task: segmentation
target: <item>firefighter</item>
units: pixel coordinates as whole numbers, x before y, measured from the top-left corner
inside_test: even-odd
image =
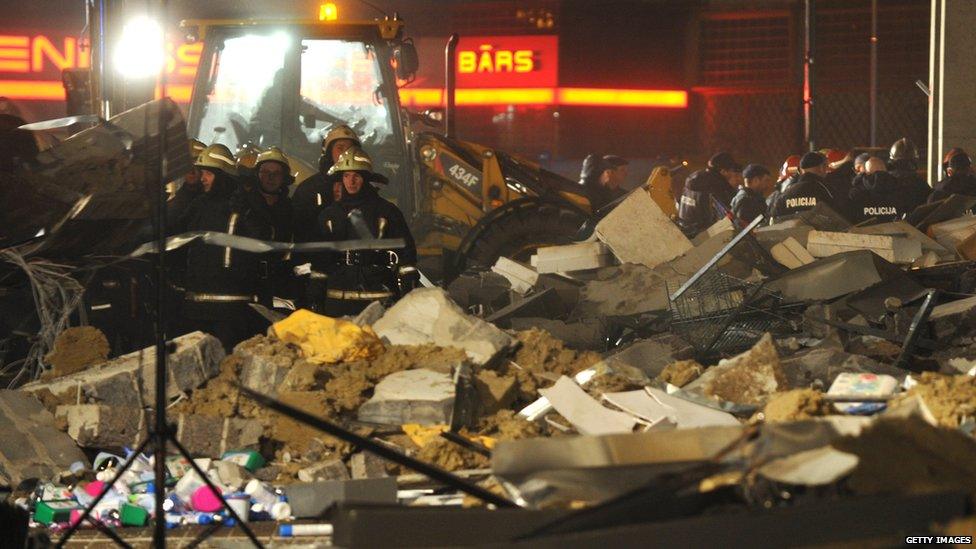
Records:
[[[215,335],[229,352],[240,341],[262,330],[259,318],[247,305],[255,301],[262,276],[259,270],[259,256],[197,241],[187,245],[185,283],[182,316],[185,331],[199,330]],[[202,194],[190,203],[182,231],[211,231],[262,239],[269,239],[271,231],[251,209],[243,192],[237,191],[235,160],[224,145],[211,145],[202,151],[195,164],[201,171]]]
[[[255,175],[251,190],[246,192],[247,201],[251,211],[257,218],[259,226],[271,228],[270,239],[282,242],[293,242],[292,217],[293,213],[291,200],[288,195],[288,189],[294,180],[286,155],[277,147],[272,146],[255,157],[253,171]],[[291,299],[299,296],[301,289],[291,273],[290,256],[278,257],[265,256],[260,260],[260,272],[263,284],[259,290],[259,301],[266,305],[273,305],[273,296],[285,297]]]
[[[947,162],[946,172],[947,177],[939,182],[937,189],[930,195],[929,203],[946,198],[953,194],[976,196],[976,175],[973,174],[971,158],[964,152],[956,152]]]
[[[170,233],[181,224],[181,220],[191,202],[203,192],[200,181],[200,169],[194,165],[184,177],[178,189],[167,201],[167,223]],[[189,146],[191,158],[195,161],[207,146],[197,139],[190,139]]]
[[[366,239],[403,238],[407,246],[401,249],[352,251],[332,254],[328,265],[312,264],[314,269],[327,275],[323,312],[330,316],[356,315],[373,301],[392,302],[419,285],[419,273],[416,268],[416,250],[413,238],[403,215],[397,207],[379,196],[372,182],[385,183],[386,178],[374,172],[370,157],[358,147],[346,151],[329,171],[330,179],[340,183],[341,195],[337,202],[324,210],[319,217],[320,239],[327,241]]]
[[[880,222],[893,221],[899,219],[907,213],[898,209],[898,182],[886,169],[883,161],[875,156],[867,160],[864,165],[864,172],[857,176],[849,193],[850,201],[852,205],[850,219],[853,223],[860,223],[870,219]]]
[[[719,207],[729,210],[734,190],[738,185],[742,169],[726,151],[713,156],[709,161],[706,169],[697,171],[690,175],[686,181],[684,190],[679,202],[678,215],[678,224],[686,235],[693,237],[717,221],[719,214],[711,200],[717,201]]]
[[[338,159],[341,154],[353,146],[362,147],[360,139],[350,127],[345,125],[339,125],[332,128],[325,137],[322,144],[322,151],[319,161],[319,172],[304,181],[296,188],[292,198],[294,213],[294,226],[296,241],[301,242],[314,241],[314,237],[318,234],[316,222],[320,213],[335,201],[338,189],[328,177],[328,172]]]
[[[919,157],[918,150],[910,139],[902,138],[894,143],[890,148],[888,170],[898,182],[897,199],[899,211],[908,214],[918,206],[924,204],[932,190],[917,173],[918,168],[917,164]]]
[[[258,147],[251,142],[247,142],[238,146],[235,154],[237,171],[239,180],[246,190],[249,190],[255,182],[257,158],[261,151]]]
[[[827,168],[827,161],[825,156],[818,152],[807,152],[801,159],[799,165],[800,174],[795,183],[789,185],[779,196],[770,213],[771,217],[776,218],[797,213],[811,209],[822,203],[826,203],[832,207],[835,201],[835,197],[831,193],[824,180]]]
[[[772,192],[774,185],[773,177],[766,167],[755,164],[750,164],[742,171],[743,184],[739,186],[738,191],[731,201],[732,212],[741,223],[748,224],[760,215],[767,215],[766,195]]]

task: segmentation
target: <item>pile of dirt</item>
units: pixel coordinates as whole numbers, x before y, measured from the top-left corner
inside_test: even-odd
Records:
[[[763,410],[764,421],[771,423],[804,420],[834,413],[831,403],[825,400],[821,392],[810,389],[798,389],[775,394],[767,402]]]
[[[91,326],[69,327],[59,334],[55,340],[53,350],[44,356],[44,361],[52,367],[44,372],[42,379],[52,379],[71,374],[106,361],[110,351],[110,346],[104,334],[97,328]]]
[[[935,427],[916,417],[901,419],[880,419],[856,437],[844,437],[834,442],[834,448],[859,456],[859,463],[848,479],[848,486],[856,493],[865,495],[882,494],[909,494],[932,493],[947,491],[976,492],[976,440],[958,430]]]
[[[684,386],[698,378],[703,372],[705,368],[701,364],[694,360],[681,360],[667,365],[656,378],[656,380],[665,383],[669,383],[679,388]]]
[[[542,329],[533,329],[517,332],[516,336],[521,345],[513,360],[521,369],[538,374],[544,373],[553,375],[557,378],[562,375],[572,376],[576,373],[592,366],[601,360],[600,354],[590,351],[579,351],[567,348],[564,343]]]
[[[209,380],[205,385],[193,391],[189,399],[180,401],[172,407],[170,413],[177,414],[198,415],[216,417],[253,417],[254,407],[246,407],[245,411],[238,410],[238,402],[242,400],[239,392],[235,385],[239,380],[241,364],[241,357],[237,354],[231,354],[224,358],[220,365],[220,370],[218,376]]]
[[[945,427],[956,428],[966,420],[976,418],[976,378],[966,375],[950,376],[930,372],[926,372],[917,377],[918,383],[908,391],[900,396],[899,400],[911,398],[916,395],[922,399],[940,425]]]
[[[441,437],[436,437],[416,452],[417,458],[437,465],[449,471],[468,469],[484,469],[490,467],[490,459],[480,454],[462,447]],[[539,437],[543,434],[538,424],[526,420],[510,410],[502,410],[493,415],[483,418],[474,431],[462,430],[460,434],[471,437],[478,435],[489,437],[499,442]]]

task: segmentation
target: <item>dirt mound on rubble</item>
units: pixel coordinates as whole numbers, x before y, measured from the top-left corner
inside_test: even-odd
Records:
[[[204,386],[193,391],[191,397],[175,404],[170,411],[173,415],[178,414],[198,415],[216,417],[253,417],[240,414],[237,406],[241,396],[235,385],[239,380],[239,376],[241,365],[241,357],[235,353],[224,358],[220,365],[220,370],[218,376],[208,381]]]
[[[698,378],[704,370],[704,366],[694,360],[681,360],[667,365],[658,376],[657,380],[665,383],[669,383],[680,388]]]
[[[976,440],[957,430],[934,427],[917,417],[902,419],[880,419],[856,437],[843,437],[832,445],[839,450],[857,455],[860,461],[848,480],[848,486],[858,494],[912,494],[951,491],[976,492]]]
[[[432,463],[451,471],[467,469],[483,469],[490,467],[490,459],[478,453],[471,451],[441,437],[436,437],[417,451],[418,459]],[[510,410],[502,410],[495,414],[482,419],[475,431],[462,430],[462,434],[466,436],[480,435],[489,437],[498,442],[532,438],[542,436],[542,432],[538,424],[526,420]]]
[[[590,367],[601,360],[600,354],[590,351],[579,351],[566,348],[564,342],[554,337],[547,331],[534,328],[533,329],[517,332],[516,336],[521,345],[514,359],[518,366],[533,373],[549,373],[557,377],[561,375],[571,376],[580,371]]]
[[[823,399],[823,393],[810,389],[798,389],[775,394],[769,399],[763,410],[763,415],[766,422],[782,422],[803,420],[826,415],[833,413],[832,404]]]
[[[44,361],[52,367],[44,373],[42,379],[51,379],[74,373],[107,360],[110,350],[109,344],[104,334],[97,328],[91,326],[69,327],[59,334],[55,340],[53,350],[44,356]]]
[[[926,372],[917,377],[918,383],[897,400],[909,399],[917,395],[922,399],[940,425],[945,427],[956,428],[967,418],[976,418],[976,378],[966,375],[952,376]]]

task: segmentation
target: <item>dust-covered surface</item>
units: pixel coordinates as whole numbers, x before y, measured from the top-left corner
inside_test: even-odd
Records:
[[[600,354],[590,351],[579,351],[567,348],[563,342],[555,338],[546,331],[538,329],[532,329],[519,332],[515,334],[521,345],[513,360],[518,366],[527,371],[537,374],[550,374],[555,379],[562,375],[572,376],[576,373],[592,366],[601,360]]]
[[[724,360],[704,373],[697,381],[701,382],[701,389],[703,393],[714,398],[740,404],[762,405],[770,395],[786,388],[786,377],[781,367],[778,352],[770,335],[766,334],[753,348],[728,360]]]
[[[110,352],[110,346],[104,334],[97,328],[91,326],[69,327],[59,334],[55,340],[53,350],[44,356],[44,361],[52,367],[44,372],[42,379],[52,379],[77,372],[106,361]]]
[[[762,414],[766,422],[780,422],[804,420],[834,413],[832,404],[824,399],[823,393],[810,389],[798,389],[774,394],[764,406]]]
[[[690,383],[699,377],[704,372],[704,366],[694,360],[682,360],[668,364],[662,371],[656,379],[661,382],[665,383],[669,383],[680,388]]]
[[[920,397],[940,425],[953,428],[958,427],[968,419],[976,419],[976,377],[965,375],[952,376],[926,372],[917,377],[918,384],[896,399],[896,402],[916,396]]]
[[[904,419],[883,419],[876,422],[857,437],[843,437],[832,445],[839,450],[857,455],[860,462],[848,480],[848,486],[858,494],[911,494],[950,491],[976,492],[976,440],[958,430],[935,427],[918,418],[913,417]]]

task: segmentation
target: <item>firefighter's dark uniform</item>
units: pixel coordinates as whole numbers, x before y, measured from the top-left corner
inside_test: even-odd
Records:
[[[313,272],[323,272],[327,275],[323,312],[330,316],[356,315],[373,301],[391,303],[416,286],[420,280],[416,265],[416,247],[404,216],[396,206],[380,197],[369,182],[381,178],[372,171],[371,159],[360,149],[353,148],[343,154],[332,170],[331,176],[340,181],[343,173],[347,171],[359,172],[365,178],[361,188],[355,195],[350,195],[343,185],[340,200],[322,212],[319,218],[319,227],[322,240],[329,241],[355,240],[364,237],[382,239],[403,239],[407,245],[403,249],[333,252],[313,263]],[[368,236],[357,233],[355,220],[360,216]]]
[[[195,241],[187,246],[184,296],[182,310],[182,321],[186,331],[199,330],[215,335],[229,352],[236,344],[262,330],[260,319],[247,304],[257,302],[257,292],[261,284],[260,257],[254,254]],[[271,238],[271,227],[262,223],[260,217],[254,213],[242,191],[238,192],[233,177],[233,164],[222,166],[222,159],[207,158],[209,147],[200,156],[196,164],[202,168],[214,172],[215,178],[211,189],[200,196],[189,206],[183,231],[211,231],[262,239]]]
[[[902,138],[894,143],[889,151],[890,162],[888,168],[889,173],[897,180],[898,187],[896,200],[899,211],[909,215],[917,207],[927,201],[932,189],[917,173],[918,151],[910,139]]]
[[[898,191],[899,187],[896,179],[890,174],[886,172],[876,172],[872,174],[861,173],[856,176],[849,194],[851,204],[849,220],[855,223],[859,223],[873,218],[880,222],[893,221],[899,219],[908,212],[899,209]]]
[[[352,129],[347,126],[341,125],[332,128],[323,140],[322,151],[319,161],[319,172],[302,182],[295,190],[292,196],[292,200],[294,220],[294,233],[296,242],[310,242],[315,241],[319,234],[317,223],[318,218],[322,211],[334,203],[333,188],[333,182],[327,175],[329,169],[333,166],[332,151],[337,141],[341,139],[349,139],[356,147],[361,147],[361,142]]]

